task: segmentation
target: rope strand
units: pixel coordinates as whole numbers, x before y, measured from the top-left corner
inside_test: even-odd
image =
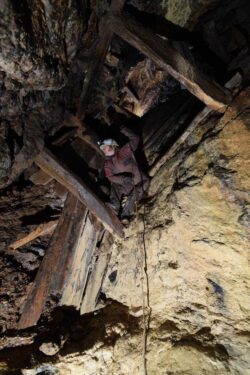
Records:
[[[147,257],[145,243],[144,235],[145,231],[145,226],[144,215],[143,217],[143,232],[141,236],[140,235],[139,220],[137,200],[136,201],[136,212],[137,234],[137,241],[138,251],[140,258],[139,257],[141,272],[141,287],[142,297],[143,319],[143,339],[142,343],[143,345],[142,356],[144,375],[147,375],[147,361],[146,357],[147,349],[147,336],[149,328],[151,309],[149,303],[149,286],[147,270]],[[145,215],[145,205],[144,207],[144,213]],[[144,290],[146,286],[146,291]]]

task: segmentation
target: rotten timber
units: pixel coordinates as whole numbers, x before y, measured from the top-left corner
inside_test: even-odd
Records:
[[[212,109],[221,111],[230,101],[231,97],[229,92],[215,82],[209,79],[195,66],[175,48],[171,45],[169,41],[163,39],[159,36],[152,33],[149,29],[145,28],[128,15],[110,14],[108,17],[110,29],[121,38],[140,51],[164,69],[190,91],[194,95]]]
[[[61,184],[86,206],[93,214],[104,226],[110,233],[118,235],[119,237],[123,237],[123,227],[121,223],[113,211],[108,207],[89,189],[87,185],[66,166],[59,160],[49,151],[45,148],[37,157],[35,161],[37,165]]]
[[[109,47],[113,36],[113,32],[108,26],[107,19],[104,19],[101,28],[99,35],[98,41],[96,43],[94,50],[83,85],[82,91],[79,100],[77,113],[80,118],[84,118],[84,113],[87,107],[88,102],[95,86],[96,81],[99,76]],[[110,6],[111,11],[118,12],[122,11],[124,5],[126,0],[112,0],[111,7]]]
[[[63,284],[67,274],[67,266],[70,261],[71,253],[76,245],[83,222],[85,221],[86,209],[78,199],[71,194],[68,194],[63,211],[59,219],[59,221],[52,239],[40,266],[34,282],[31,289],[23,309],[21,317],[18,323],[18,329],[24,329],[36,325],[36,324],[40,317],[52,286],[58,291]]]

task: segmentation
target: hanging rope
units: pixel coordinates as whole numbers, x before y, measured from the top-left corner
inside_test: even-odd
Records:
[[[137,243],[139,258],[141,274],[141,279],[140,277],[141,283],[142,302],[143,314],[143,339],[142,344],[143,348],[142,352],[142,356],[144,375],[147,375],[147,361],[146,357],[147,349],[147,336],[148,334],[151,310],[149,303],[149,283],[147,271],[147,258],[145,242],[145,237],[144,239],[145,231],[145,223],[144,219],[145,211],[145,206],[143,206],[144,210],[143,215],[143,230],[140,234],[139,220],[138,209],[138,203],[136,199],[136,213],[137,235]]]

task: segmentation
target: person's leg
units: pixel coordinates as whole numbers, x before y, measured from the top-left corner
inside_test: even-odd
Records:
[[[113,184],[111,185],[110,194],[110,203],[115,212],[118,214],[120,210],[121,200],[121,195],[118,187]]]
[[[144,193],[141,186],[136,186],[131,192],[128,196],[127,199],[126,203],[122,210],[121,214],[121,218],[129,218],[135,214],[136,209],[136,205],[140,200],[143,196]]]

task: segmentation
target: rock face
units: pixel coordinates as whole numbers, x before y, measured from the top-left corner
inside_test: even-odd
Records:
[[[144,230],[144,241],[147,258],[147,268],[149,303],[151,309],[150,324],[147,343],[147,366],[149,375],[182,374],[246,374],[250,371],[249,354],[250,345],[249,340],[250,331],[249,320],[250,309],[249,296],[250,288],[248,243],[249,239],[249,161],[250,89],[238,96],[222,118],[212,117],[190,136],[184,146],[173,159],[166,163],[152,181],[150,194],[155,197],[139,210],[139,223],[133,222],[127,232],[125,241],[114,244],[112,257],[103,289],[107,299],[118,301],[129,308],[129,313],[141,319],[142,315],[141,265],[142,257],[141,247],[137,240],[137,228],[140,233]],[[102,340],[83,354],[75,353],[62,355],[55,367],[62,374],[143,374],[143,323],[141,328],[129,333],[121,325],[106,327],[106,336],[111,331],[117,330],[117,339],[111,346]],[[144,292],[146,292],[145,274],[144,276]]]

